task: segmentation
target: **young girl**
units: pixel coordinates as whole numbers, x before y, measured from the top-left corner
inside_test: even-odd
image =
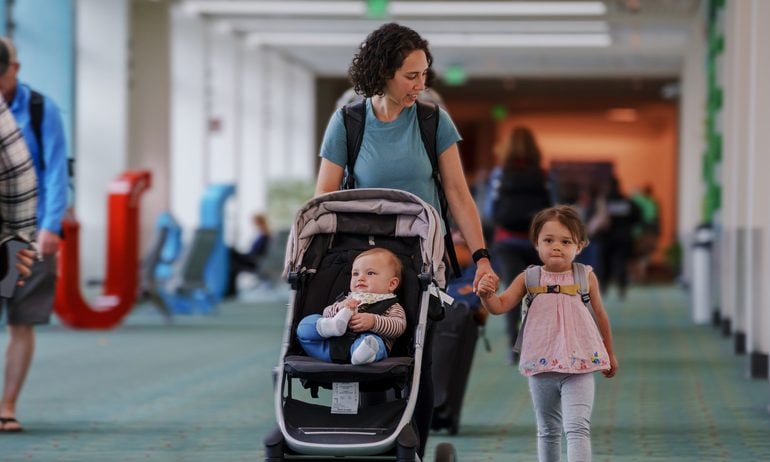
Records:
[[[528,312],[523,337],[519,368],[521,373],[529,378],[529,385],[537,421],[538,435],[538,457],[540,462],[560,461],[562,432],[566,433],[568,461],[591,461],[590,419],[594,398],[594,378],[592,372],[599,370],[607,377],[615,376],[618,365],[613,349],[609,319],[602,304],[597,278],[588,266],[588,273],[589,293],[596,316],[595,322],[579,295],[569,295],[565,293],[541,293],[534,298]],[[588,244],[585,228],[576,210],[569,206],[557,206],[540,211],[533,219],[530,230],[530,237],[542,262],[540,282],[542,286],[563,286],[575,284],[572,268],[574,257]],[[496,284],[492,278],[484,278],[480,281],[478,293],[484,305],[490,313],[501,314],[518,308],[526,292],[524,273],[520,273],[500,296],[496,295]]]

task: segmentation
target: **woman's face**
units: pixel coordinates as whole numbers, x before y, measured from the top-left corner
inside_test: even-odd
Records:
[[[416,102],[418,94],[425,89],[425,84],[428,73],[428,63],[426,55],[423,50],[418,49],[410,52],[404,60],[401,67],[396,70],[393,78],[387,81],[384,96],[393,103],[399,106],[408,107],[412,106]]]

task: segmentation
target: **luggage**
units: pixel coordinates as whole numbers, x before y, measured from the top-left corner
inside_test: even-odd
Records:
[[[432,352],[432,367],[434,387],[434,410],[431,428],[436,431],[447,427],[450,435],[454,435],[458,432],[463,401],[477,341],[479,336],[479,326],[474,317],[474,312],[465,301],[455,301],[451,308],[446,309],[445,318],[435,324]]]

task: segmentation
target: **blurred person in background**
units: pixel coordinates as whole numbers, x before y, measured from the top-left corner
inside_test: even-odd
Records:
[[[541,210],[551,206],[551,199],[545,173],[541,166],[541,151],[531,130],[525,127],[518,126],[513,129],[505,147],[492,208],[495,226],[494,235],[493,254],[499,268],[503,287],[508,287],[515,277],[530,265],[539,264],[538,256],[529,239],[529,230],[532,218]],[[519,360],[513,349],[518,335],[521,318],[521,309],[514,309],[506,312],[507,330],[509,338],[509,351],[507,352],[509,363],[514,364]]]

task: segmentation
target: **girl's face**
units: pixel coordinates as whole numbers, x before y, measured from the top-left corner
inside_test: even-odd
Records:
[[[582,245],[576,242],[573,237],[568,228],[558,220],[550,220],[545,223],[539,233],[536,246],[539,256],[547,271],[556,272],[561,272],[571,270],[571,266],[575,257],[582,249]]]
[[[398,106],[405,107],[410,107],[416,103],[418,94],[425,89],[425,84],[428,73],[428,63],[426,55],[423,50],[418,49],[410,52],[404,60],[401,67],[396,71],[393,78],[387,81],[384,91],[384,95],[389,101]]]
[[[395,274],[393,269],[386,256],[378,253],[371,254],[359,257],[353,262],[350,286],[351,292],[370,293],[375,293],[379,294],[392,293],[397,287],[399,281]]]

